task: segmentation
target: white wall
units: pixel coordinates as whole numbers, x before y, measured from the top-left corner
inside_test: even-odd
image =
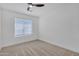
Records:
[[[48,4],[47,8],[42,15],[40,19],[40,39],[51,43],[52,44],[59,45],[57,46],[63,47],[67,49],[69,49],[76,52],[79,52],[79,45],[78,47],[79,43],[79,4]]]
[[[0,9],[0,47],[2,44],[1,40],[2,42],[2,36],[1,33],[2,35],[1,29],[2,31],[1,27],[1,23],[2,15],[2,9]]]
[[[3,9],[3,13],[1,21],[2,23],[1,22],[2,28],[1,26],[2,30],[2,35],[1,33],[2,37],[2,41],[0,42],[2,42],[2,46],[0,47],[3,47],[11,45],[20,43],[29,41],[34,40],[38,38],[38,17],[34,16],[32,16],[24,14],[19,13],[5,9]],[[30,36],[17,37],[16,39],[15,34],[15,17],[25,18],[28,19],[32,19],[33,21],[33,34]]]

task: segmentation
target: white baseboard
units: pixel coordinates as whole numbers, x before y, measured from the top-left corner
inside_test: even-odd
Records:
[[[66,47],[65,47],[62,45],[52,42],[53,41],[41,40],[47,42],[51,44],[53,44],[62,48],[69,50],[74,52],[79,53],[79,51]]]
[[[27,40],[15,42],[3,45],[1,49],[2,51],[2,48],[11,46],[19,44],[26,42],[32,41],[32,40],[37,40],[35,39],[29,40]]]

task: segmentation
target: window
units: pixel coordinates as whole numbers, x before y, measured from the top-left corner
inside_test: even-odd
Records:
[[[25,19],[17,18],[15,20],[15,36],[18,37],[18,36],[31,35],[32,33],[32,20]]]

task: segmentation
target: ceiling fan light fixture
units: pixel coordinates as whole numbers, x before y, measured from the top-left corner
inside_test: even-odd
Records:
[[[31,8],[34,6],[30,5],[28,6]]]
[[[33,6],[38,7],[42,7],[46,5],[39,3],[41,4],[39,4],[27,3],[28,5],[27,11],[28,11],[32,10],[31,11],[33,10],[31,9]]]

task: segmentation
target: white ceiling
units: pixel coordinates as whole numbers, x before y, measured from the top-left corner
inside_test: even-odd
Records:
[[[67,8],[66,7],[69,7],[70,8],[69,6],[73,6],[73,7],[75,6],[78,7],[79,6],[79,4],[67,4],[67,3],[64,4],[63,2],[61,5],[60,3],[45,3],[45,6],[44,7],[34,7],[32,8],[32,12],[29,13],[27,10],[27,7],[28,7],[27,3],[0,3],[0,6],[7,9],[9,9],[14,11],[16,11],[21,13],[31,14],[31,15],[40,16],[41,17],[51,16],[53,12],[54,13],[57,12],[58,10],[62,10],[62,11]],[[57,10],[57,11],[56,11]],[[46,16],[45,16],[46,15]]]
[[[32,8],[32,12],[28,12],[27,9],[28,6],[27,3],[0,3],[0,6],[7,9],[18,12],[23,13],[30,14],[38,16],[42,14],[39,14],[44,11],[42,10],[46,8],[46,6],[38,8],[39,7],[34,7]]]
[[[21,12],[24,13],[26,9],[27,5],[26,7],[27,4],[19,3],[4,3],[0,4],[1,7],[12,10],[13,11]]]

